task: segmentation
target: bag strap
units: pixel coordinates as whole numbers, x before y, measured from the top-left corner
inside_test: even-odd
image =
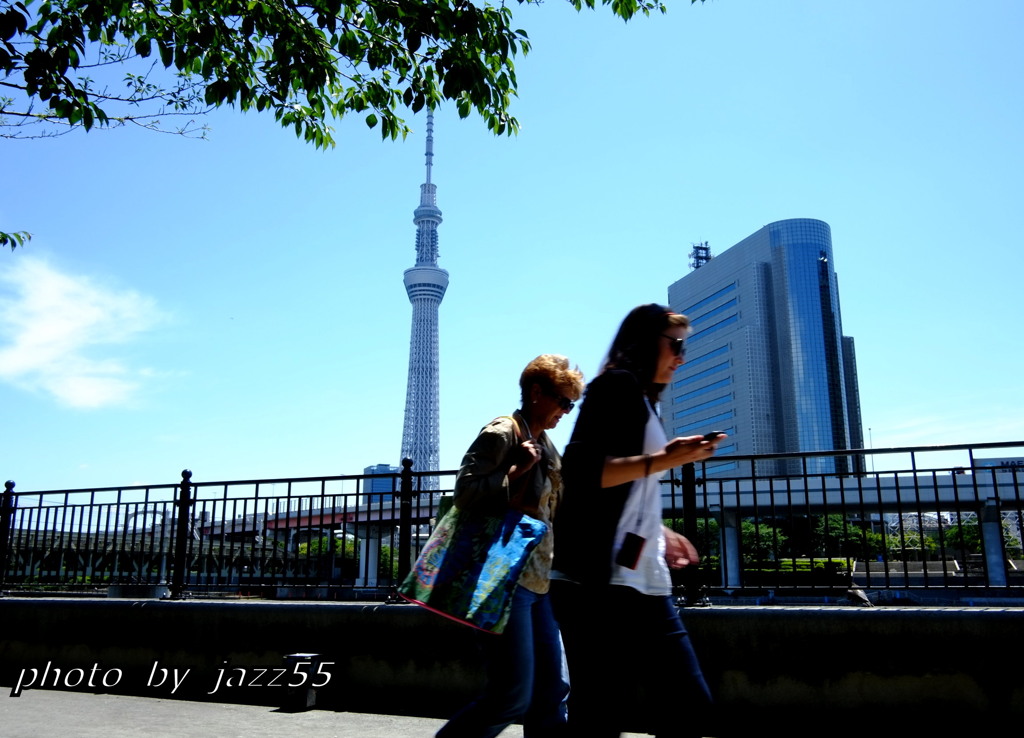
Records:
[[[518,421],[512,414],[507,416],[500,416],[503,418],[509,418],[512,422],[516,441],[520,441],[525,438],[529,440],[534,438],[527,425],[526,429],[528,434],[523,434]]]
[[[514,483],[517,489],[513,494],[513,483],[509,482],[508,495],[508,501],[510,506],[517,509],[522,509],[526,495],[526,490],[533,476],[533,469],[524,474]],[[522,429],[518,420],[512,415],[508,416],[500,416],[503,418],[509,418],[512,422],[514,434],[514,442],[512,451],[524,438],[528,440],[535,440],[527,425],[526,427],[526,434],[523,434]],[[510,460],[509,466],[510,468],[512,463]]]

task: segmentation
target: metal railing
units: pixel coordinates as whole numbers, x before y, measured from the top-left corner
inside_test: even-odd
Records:
[[[8,481],[0,512],[0,587],[12,592],[66,592],[154,593],[175,597],[200,595],[317,598],[374,597],[393,588],[408,570],[415,541],[428,533],[443,491],[426,491],[440,479],[453,481],[455,472],[413,472],[409,463],[398,473],[197,483],[186,469],[179,484],[18,493]]]
[[[455,471],[413,471],[409,461],[397,473],[197,483],[187,469],[177,484],[18,493],[8,481],[0,506],[0,588],[15,593],[151,593],[169,596],[232,596],[354,599],[386,597],[404,577],[454,481]],[[675,470],[663,482],[666,523],[691,537],[703,554],[701,565],[683,570],[678,581],[691,601],[701,593],[843,592],[851,586],[885,592],[969,590],[988,593],[1024,592],[1022,541],[1024,467],[995,467],[977,455],[1024,449],[1024,442],[725,457]]]
[[[845,598],[849,589],[880,590],[890,599],[909,594],[923,600],[928,591],[948,597],[958,591],[1024,595],[1024,555],[1022,545],[1024,467],[1018,459],[1002,466],[978,455],[1024,449],[1022,441],[850,451],[724,457],[700,464],[696,470],[675,472],[664,482],[667,523],[693,539],[704,557],[697,570],[684,570],[680,577],[691,600],[699,591],[777,595],[809,590]]]

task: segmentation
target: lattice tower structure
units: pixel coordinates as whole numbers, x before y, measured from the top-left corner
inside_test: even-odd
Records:
[[[412,319],[406,401],[401,456],[412,460],[414,471],[437,470],[439,465],[439,308],[449,282],[448,272],[438,267],[438,227],[442,221],[442,215],[436,204],[436,186],[431,181],[433,157],[433,114],[428,112],[426,131],[426,182],[420,186],[420,205],[415,209],[413,221],[417,225],[415,266],[403,272],[405,288],[412,307]],[[421,489],[438,489],[437,477],[423,479]]]
[[[690,254],[690,264],[691,269],[697,269],[701,267],[713,258],[707,241],[692,244],[692,250]]]

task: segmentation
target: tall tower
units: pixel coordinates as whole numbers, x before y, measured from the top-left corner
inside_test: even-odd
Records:
[[[439,389],[438,310],[448,285],[448,272],[438,267],[438,227],[442,221],[441,212],[436,205],[436,187],[431,181],[433,150],[433,113],[428,111],[426,146],[426,182],[420,186],[420,205],[415,209],[413,222],[417,225],[415,266],[404,271],[404,283],[412,308],[412,321],[407,389],[401,456],[413,460],[413,470],[437,470],[439,465]],[[423,489],[436,489],[439,480],[435,477],[423,479]]]

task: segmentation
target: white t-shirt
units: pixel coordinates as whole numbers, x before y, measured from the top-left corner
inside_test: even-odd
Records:
[[[662,500],[660,480],[664,475],[662,471],[634,481],[617,527],[610,584],[628,586],[646,595],[670,595],[672,586],[668,565],[665,556],[666,550],[662,519]],[[648,402],[649,417],[645,428],[643,452],[650,455],[663,449],[667,442],[663,427],[658,416]],[[626,535],[631,532],[645,539],[637,566],[633,569],[618,565],[614,561]]]

